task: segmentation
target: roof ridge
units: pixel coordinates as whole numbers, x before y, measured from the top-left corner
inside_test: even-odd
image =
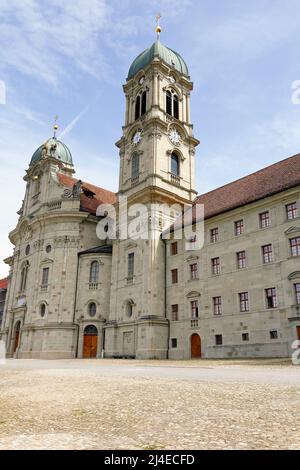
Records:
[[[235,183],[239,182],[252,176],[256,175],[265,171],[271,168],[281,164],[287,161],[296,157],[300,156],[300,153],[294,154],[296,155],[291,156],[279,161],[258,170],[254,172],[232,181],[207,192],[201,194],[195,198],[194,203],[199,199],[214,192],[227,187]]]

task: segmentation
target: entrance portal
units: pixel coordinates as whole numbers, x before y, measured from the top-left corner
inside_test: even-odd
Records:
[[[83,351],[83,358],[96,358],[97,354],[98,332],[97,328],[93,325],[90,325],[85,328],[84,332]]]
[[[199,335],[197,334],[193,334],[191,337],[191,358],[196,359],[197,359],[201,358],[202,354],[201,353],[201,339]]]
[[[14,353],[15,353],[19,346],[20,333],[21,323],[22,322],[18,321],[15,327],[14,343],[13,352]]]

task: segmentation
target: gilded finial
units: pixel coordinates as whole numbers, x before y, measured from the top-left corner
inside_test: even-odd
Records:
[[[56,134],[59,128],[58,123],[57,125],[58,118],[57,114],[54,119],[55,119],[55,123],[53,127],[54,132],[54,136],[52,137],[56,138]]]
[[[157,40],[159,40],[160,34],[162,30],[162,29],[160,25],[161,14],[159,12],[156,17],[156,24],[157,24],[156,26]]]

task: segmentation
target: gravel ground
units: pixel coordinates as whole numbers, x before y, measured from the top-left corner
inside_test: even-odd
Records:
[[[5,366],[0,366],[0,449],[143,449],[147,450],[160,449],[300,449],[300,367],[292,366],[286,361],[210,361],[160,362],[95,360],[91,361],[24,361],[8,360]]]

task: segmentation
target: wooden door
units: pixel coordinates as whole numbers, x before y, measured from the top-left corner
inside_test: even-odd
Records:
[[[19,321],[15,327],[15,334],[14,345],[13,352],[15,353],[18,347],[19,347],[20,333],[20,329],[21,325]]]
[[[18,347],[19,343],[19,339],[20,333],[18,329],[15,333],[14,351],[13,352],[15,353]]]
[[[201,358],[201,339],[199,335],[197,334],[193,334],[191,337],[191,358],[196,359],[197,357],[197,359]]]
[[[83,346],[83,358],[96,358],[97,354],[98,334],[96,327],[90,326],[85,329],[84,335]]]

